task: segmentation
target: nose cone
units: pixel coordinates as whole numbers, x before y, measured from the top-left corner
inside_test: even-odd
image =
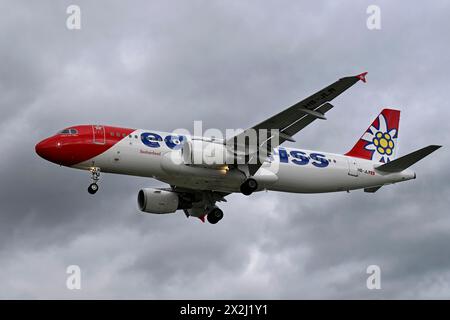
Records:
[[[58,163],[58,150],[60,146],[57,144],[59,143],[54,140],[56,139],[49,138],[41,141],[35,146],[35,150],[38,155],[44,159],[55,163]]]
[[[43,150],[45,149],[43,141],[42,141],[38,143],[37,143],[35,147],[35,150],[37,154],[41,157],[45,159],[44,154],[45,151]]]

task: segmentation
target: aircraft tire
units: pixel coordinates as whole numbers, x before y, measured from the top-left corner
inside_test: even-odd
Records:
[[[90,184],[88,188],[88,192],[91,194],[95,194],[98,190],[99,188],[97,184],[95,183],[91,183],[93,184]]]
[[[242,194],[247,195],[247,196],[252,194],[253,192],[257,190],[258,186],[258,184],[256,180],[252,178],[248,178],[240,187],[240,190]]]
[[[208,222],[212,224],[215,224],[219,222],[223,217],[223,211],[220,209],[216,207],[217,208],[214,208],[208,213],[207,218]]]

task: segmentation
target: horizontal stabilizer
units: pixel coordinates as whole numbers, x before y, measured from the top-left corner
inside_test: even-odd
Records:
[[[403,171],[417,162],[430,154],[441,147],[437,145],[430,145],[401,157],[379,166],[375,168],[377,170],[390,173],[399,172]]]

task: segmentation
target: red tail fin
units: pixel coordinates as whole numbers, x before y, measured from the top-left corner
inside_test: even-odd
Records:
[[[389,162],[395,158],[396,150],[398,149],[397,142],[399,126],[400,112],[399,110],[387,109],[383,109],[376,119],[372,123],[370,127],[365,132],[350,151],[344,155],[382,162]]]

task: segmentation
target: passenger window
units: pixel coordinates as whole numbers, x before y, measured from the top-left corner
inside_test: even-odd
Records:
[[[120,137],[120,133],[118,132],[116,132],[116,136],[119,137]]]
[[[111,132],[110,134],[113,138],[114,136],[114,132]]]

